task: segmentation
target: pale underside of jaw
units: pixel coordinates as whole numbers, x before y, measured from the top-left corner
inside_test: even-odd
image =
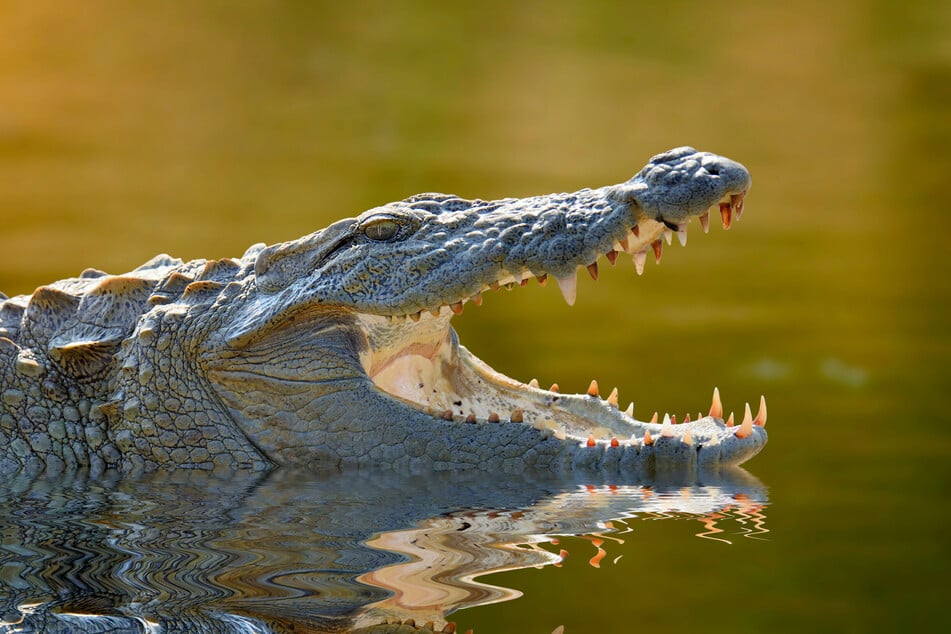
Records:
[[[724,422],[722,403],[716,387],[708,414],[686,415],[678,425],[676,416],[654,414],[648,423],[634,419],[634,403],[621,410],[616,388],[604,399],[595,380],[584,394],[561,394],[557,383],[545,391],[534,379],[526,384],[499,373],[458,344],[449,323],[452,316],[461,312],[465,300],[481,305],[481,294],[400,318],[359,314],[371,346],[362,359],[368,375],[379,389],[436,418],[470,424],[522,423],[533,427],[545,435],[589,445],[652,444],[655,436],[680,438],[682,442],[714,444],[731,434],[742,440],[750,435],[755,425],[766,426],[766,404],[762,396],[758,413],[754,418],[747,403],[741,424],[735,426],[732,412]],[[674,232],[685,247],[687,223],[672,228],[659,221],[643,219],[604,254],[613,266],[621,252],[630,254],[638,274],[642,274],[649,250],[659,264],[664,238],[670,245]],[[732,195],[718,205],[725,230],[743,213],[743,195]],[[485,291],[526,284],[533,275],[527,271],[507,274],[485,287]],[[574,304],[576,277],[558,279],[558,285],[568,305]],[[704,232],[708,231],[709,211],[698,217]],[[597,261],[585,266],[593,278],[597,280]],[[536,277],[543,286],[547,277],[543,274]]]

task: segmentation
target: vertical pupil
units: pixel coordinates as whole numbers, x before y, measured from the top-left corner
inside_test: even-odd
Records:
[[[385,240],[391,238],[395,235],[396,227],[395,223],[391,221],[381,221],[371,225],[366,230],[366,235],[372,239],[379,240]]]

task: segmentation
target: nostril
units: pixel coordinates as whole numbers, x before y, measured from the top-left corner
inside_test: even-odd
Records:
[[[711,165],[706,168],[708,173],[712,175],[718,175],[720,174],[720,170],[719,166],[714,164],[715,165]]]

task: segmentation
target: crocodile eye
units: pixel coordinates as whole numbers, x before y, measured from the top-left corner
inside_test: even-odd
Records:
[[[362,233],[372,240],[377,241],[388,241],[393,239],[400,233],[401,224],[391,217],[377,217],[369,219],[364,225]]]

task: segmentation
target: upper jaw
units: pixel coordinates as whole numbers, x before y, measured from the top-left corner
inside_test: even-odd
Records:
[[[701,216],[712,205],[720,201],[730,203],[742,213],[742,202],[751,185],[751,176],[743,165],[725,157],[706,152],[699,152],[689,147],[682,147],[654,156],[642,170],[627,182],[614,187],[612,195],[619,200],[635,200],[644,216],[670,225],[680,225],[694,216]]]

